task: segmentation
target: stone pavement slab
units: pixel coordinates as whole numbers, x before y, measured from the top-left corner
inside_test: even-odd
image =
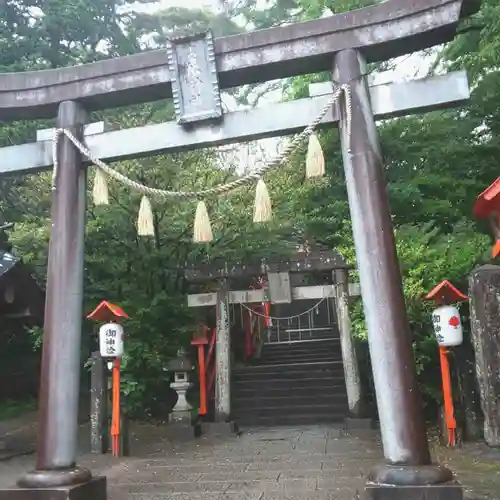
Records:
[[[371,467],[382,460],[381,447],[377,431],[368,430],[345,432],[338,428],[319,426],[250,429],[239,436],[210,436],[182,441],[169,433],[168,426],[155,426],[148,424],[133,424],[132,429],[132,457],[115,458],[110,455],[92,455],[83,451],[79,459],[79,465],[90,468],[95,475],[102,474],[107,475],[109,500],[329,500],[354,500],[363,497],[366,476]],[[457,473],[458,479],[465,485],[468,500],[500,499],[500,453],[498,461],[485,460],[492,452],[483,445],[467,445],[460,449],[450,450],[434,447],[434,454]],[[34,468],[34,456],[17,458],[0,464],[0,487],[11,486],[24,472]],[[88,441],[89,429],[82,429],[82,444]]]
[[[185,443],[164,443],[164,450],[156,450],[148,457],[128,461],[122,465],[123,469],[121,473],[115,467],[113,476],[108,474],[110,500],[159,500],[169,498],[173,500],[221,499],[228,500],[259,499],[316,499],[355,500],[363,490],[366,472],[381,456],[377,434],[373,431],[361,438],[327,426],[311,426],[302,428],[256,429],[243,432],[241,436],[218,439],[203,438]]]

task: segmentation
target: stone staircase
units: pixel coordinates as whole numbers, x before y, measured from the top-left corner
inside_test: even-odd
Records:
[[[280,334],[280,343],[277,342],[278,331],[271,331],[269,339],[270,343],[264,344],[261,356],[252,366],[241,366],[234,369],[232,375],[232,415],[239,425],[248,426],[277,425],[292,425],[337,422],[342,422],[348,415],[348,406],[341,355],[340,340],[337,332],[332,328],[322,328],[315,331],[300,332],[300,339],[294,340],[294,332],[286,332],[286,343]],[[291,340],[287,341],[290,333]]]

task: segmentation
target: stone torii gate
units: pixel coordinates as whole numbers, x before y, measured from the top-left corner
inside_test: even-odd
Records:
[[[219,89],[331,69],[334,84],[351,86],[352,110],[339,103],[321,124],[339,123],[355,244],[368,332],[385,459],[385,464],[375,471],[367,488],[373,498],[461,498],[461,488],[448,482],[453,478],[449,470],[431,465],[416,376],[377,133],[374,120],[455,105],[469,98],[467,81],[463,72],[421,81],[368,89],[365,63],[381,61],[452,40],[462,18],[477,11],[480,0],[388,0],[375,6],[313,21],[212,40],[210,33],[170,41],[166,49],[71,68],[0,75],[0,120],[57,117],[57,127],[67,129],[86,145],[96,157],[110,161],[292,133],[304,128],[312,122],[329,98],[322,95],[259,109],[222,115]],[[90,472],[76,467],[76,445],[82,303],[86,178],[85,162],[66,136],[61,139],[58,152],[60,163],[53,197],[39,413],[39,438],[36,469],[19,479],[19,488],[0,492],[7,498],[105,498],[106,490],[105,478],[92,478]],[[177,122],[103,133],[86,126],[88,111],[155,100],[173,96]],[[53,162],[51,143],[42,133],[38,142],[0,149],[0,174],[18,174],[52,168]],[[352,134],[349,138],[349,110]]]

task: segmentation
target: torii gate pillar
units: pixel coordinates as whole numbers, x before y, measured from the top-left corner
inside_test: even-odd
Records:
[[[440,489],[436,497],[425,494],[425,498],[463,498],[460,486],[445,484],[453,478],[451,472],[445,468],[432,465],[429,450],[413,354],[389,205],[381,152],[366,79],[366,64],[360,52],[350,49],[339,52],[334,59],[333,78],[336,84],[351,84],[352,104],[350,111],[340,104],[340,127],[343,158],[365,316],[367,324],[370,352],[384,452],[386,463],[373,471],[367,491],[372,499],[403,498],[396,492],[401,486],[405,497],[411,494],[408,488],[420,490],[416,495],[423,499],[422,488]],[[350,113],[351,127],[347,126]]]
[[[86,214],[86,172],[80,153],[66,137],[59,144],[59,163],[54,175],[52,196],[51,231],[48,266],[39,406],[39,421],[36,470],[28,472],[17,483],[23,489],[13,490],[25,499],[42,497],[64,499],[88,497],[102,500],[106,498],[106,479],[102,477],[93,478],[90,471],[76,466],[78,434],[78,410],[80,386],[80,357],[82,326],[84,259],[84,241]],[[87,117],[85,109],[76,101],[64,101],[59,104],[57,126],[69,130],[81,140]],[[12,492],[6,494],[12,496]]]

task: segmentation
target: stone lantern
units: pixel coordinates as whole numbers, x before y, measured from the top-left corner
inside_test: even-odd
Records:
[[[192,408],[185,397],[188,390],[192,385],[189,380],[191,371],[193,370],[193,366],[182,348],[178,352],[177,357],[169,362],[167,366],[168,371],[174,373],[174,380],[169,386],[176,391],[178,395],[178,399],[176,404],[171,413],[170,420],[176,422],[183,422],[190,423],[191,419],[191,412]]]

